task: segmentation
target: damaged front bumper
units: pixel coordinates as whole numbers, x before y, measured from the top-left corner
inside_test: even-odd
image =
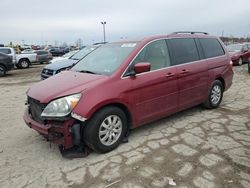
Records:
[[[72,126],[78,121],[72,118],[69,119],[61,122],[59,121],[49,121],[44,124],[39,123],[33,120],[31,114],[30,115],[28,109],[26,109],[24,114],[23,118],[26,124],[31,128],[35,130],[43,136],[49,141],[63,147],[64,149],[68,149],[73,147],[74,145],[73,134],[71,130]]]

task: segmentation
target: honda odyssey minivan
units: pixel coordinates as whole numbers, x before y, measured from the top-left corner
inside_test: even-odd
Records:
[[[103,45],[81,60],[70,71],[64,71],[50,78],[35,84],[27,91],[27,108],[24,115],[24,120],[29,127],[35,130],[52,142],[57,144],[65,150],[77,147],[87,146],[97,152],[103,153],[111,151],[118,146],[127,135],[129,130],[199,104],[211,109],[219,106],[225,91],[231,86],[233,77],[232,65],[229,55],[222,42],[217,37],[211,36],[206,33],[192,32],[180,32],[167,35],[148,37],[143,39],[110,43]]]

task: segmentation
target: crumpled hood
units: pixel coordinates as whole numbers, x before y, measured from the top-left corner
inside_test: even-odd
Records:
[[[58,70],[64,68],[70,67],[71,66],[79,60],[67,59],[62,59],[60,60],[59,60],[50,64],[47,65],[43,68],[53,70]]]
[[[86,89],[95,85],[107,79],[109,77],[102,75],[96,75],[92,74],[82,73],[71,71],[64,71],[56,75],[45,80],[39,82],[35,84],[27,91],[27,95],[32,98],[37,100],[41,103],[47,103],[56,98],[58,98],[69,95],[81,92]]]

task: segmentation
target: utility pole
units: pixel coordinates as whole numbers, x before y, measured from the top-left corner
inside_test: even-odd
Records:
[[[101,23],[103,26],[103,35],[104,39],[103,41],[105,44],[106,40],[106,36],[105,29],[106,21],[102,21]]]

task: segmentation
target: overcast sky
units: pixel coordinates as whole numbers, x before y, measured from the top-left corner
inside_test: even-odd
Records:
[[[58,0],[0,0],[0,43],[8,43],[11,41],[15,43],[20,43],[24,42],[28,44],[45,44],[46,40],[50,44],[54,44],[56,39],[60,43],[65,42],[72,45],[78,38],[82,39],[84,44],[89,44],[95,42],[103,41],[103,33],[101,21],[106,21],[106,35],[107,41],[115,41],[124,38],[136,38],[150,35],[165,34],[181,30],[204,31],[216,35],[235,36],[250,37],[250,0],[153,0]]]

